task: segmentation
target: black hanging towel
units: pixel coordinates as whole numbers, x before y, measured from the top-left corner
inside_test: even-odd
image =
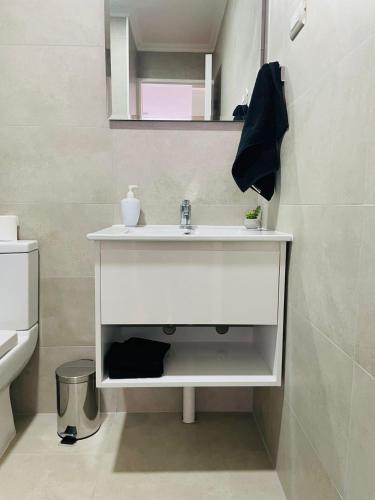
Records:
[[[238,105],[233,112],[233,121],[245,121],[246,116],[248,111],[248,105],[244,104],[245,105],[241,104],[243,105]]]
[[[280,147],[283,136],[288,127],[288,116],[283,91],[283,83],[281,79],[281,69],[278,62],[264,64],[258,73],[241,137],[237,155],[232,168],[233,178],[243,193],[250,187],[269,201],[272,197],[275,189],[276,173],[280,165]]]

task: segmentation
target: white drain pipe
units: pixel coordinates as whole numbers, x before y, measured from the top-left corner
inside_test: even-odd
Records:
[[[195,423],[195,387],[183,387],[183,423]]]

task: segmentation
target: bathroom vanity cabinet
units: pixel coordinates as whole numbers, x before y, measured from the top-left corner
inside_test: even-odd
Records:
[[[149,226],[126,229],[122,226],[114,226],[88,235],[96,244],[95,284],[96,298],[96,344],[97,386],[102,387],[150,387],[245,386],[262,386],[281,385],[286,244],[293,239],[291,235],[272,231],[247,230],[241,227],[197,226],[187,235],[177,226]],[[171,347],[165,359],[164,375],[160,378],[128,379],[110,379],[105,371],[104,358],[112,342],[121,341],[134,336],[170,342]],[[168,337],[163,331],[164,325],[176,325],[176,332]],[[230,326],[226,334],[217,333],[216,326]]]

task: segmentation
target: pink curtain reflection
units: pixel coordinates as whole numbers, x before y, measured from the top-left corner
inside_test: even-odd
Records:
[[[147,120],[169,119],[172,120],[192,120],[193,90],[192,85],[182,84],[165,84],[141,83],[141,115],[142,119]]]

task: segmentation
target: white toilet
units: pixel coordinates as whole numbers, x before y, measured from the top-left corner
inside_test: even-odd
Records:
[[[36,346],[38,335],[38,280],[39,268],[38,245],[36,241],[17,240],[19,241],[0,241],[0,456],[2,455],[16,434],[9,392],[10,385],[21,372],[31,357]]]

